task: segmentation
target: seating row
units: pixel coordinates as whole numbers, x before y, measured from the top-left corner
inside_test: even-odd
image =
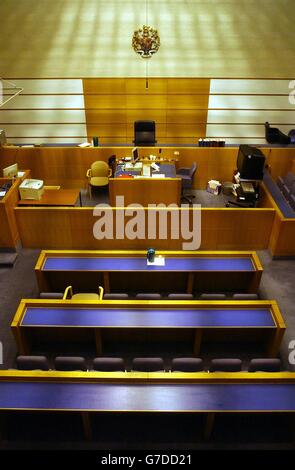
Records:
[[[161,300],[229,300],[258,300],[259,298],[257,294],[249,293],[236,293],[229,297],[224,293],[204,293],[200,295],[196,293],[196,295],[184,293],[171,293],[166,296],[159,293],[139,293],[132,296],[126,293],[107,293],[103,295],[103,300]],[[64,299],[64,294],[59,292],[44,292],[40,293],[40,299]]]
[[[278,178],[277,183],[279,188],[290,205],[295,212],[295,174],[289,172],[286,176]]]
[[[105,372],[126,372],[126,364],[123,358],[117,357],[100,357],[94,358],[91,364],[91,369],[87,368],[87,362],[85,358],[81,356],[57,356],[54,361],[54,369],[60,371],[85,371],[90,370]],[[189,357],[182,357],[172,359],[169,371],[174,372],[201,372],[205,371],[212,372],[238,372],[242,371],[242,362],[239,358],[221,359],[212,359],[210,365],[209,369],[205,369],[203,360],[201,358]],[[165,372],[164,360],[160,357],[137,357],[132,360],[132,371],[145,372]],[[46,371],[50,370],[50,362],[46,356],[18,356],[16,360],[18,370],[41,370]],[[281,371],[281,360],[276,358],[272,359],[252,359],[249,364],[248,368],[248,372],[277,372]]]

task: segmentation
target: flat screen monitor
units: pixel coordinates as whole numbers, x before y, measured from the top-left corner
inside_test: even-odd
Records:
[[[3,169],[3,177],[10,178],[16,177],[18,173],[18,164],[16,163],[8,167],[4,168]]]
[[[237,160],[237,168],[241,179],[254,180],[263,180],[263,174],[265,161],[265,157],[260,149],[246,145],[240,145]]]
[[[134,164],[138,161],[139,157],[138,148],[136,147],[132,149],[132,163]]]

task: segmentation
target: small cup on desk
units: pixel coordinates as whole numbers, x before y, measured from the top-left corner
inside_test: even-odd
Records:
[[[151,248],[150,247],[147,251],[147,261],[150,262],[154,262],[155,258],[155,249]]]
[[[93,137],[93,145],[94,147],[98,147],[99,145],[99,141],[98,137]]]

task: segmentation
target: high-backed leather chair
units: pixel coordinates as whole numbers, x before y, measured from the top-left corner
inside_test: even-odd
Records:
[[[155,121],[147,120],[140,120],[134,122],[134,141],[135,145],[153,145],[156,143],[155,132]]]

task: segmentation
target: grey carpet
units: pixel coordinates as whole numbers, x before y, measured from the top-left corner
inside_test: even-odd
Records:
[[[280,416],[254,416],[219,416],[216,420],[214,431],[210,442],[205,442],[202,437],[203,421],[202,416],[191,415],[167,416],[137,416],[130,415],[94,416],[92,422],[94,433],[94,440],[88,443],[83,440],[80,422],[74,417],[72,422],[57,415],[32,414],[24,416],[13,415],[8,422],[7,436],[0,445],[0,449],[134,449],[165,448],[181,450],[197,449],[293,449],[293,438],[289,431],[290,423]],[[13,337],[10,331],[10,324],[21,299],[35,297],[39,294],[34,273],[34,267],[40,250],[20,250],[17,260],[13,268],[0,270],[0,339],[4,346],[4,364],[0,367],[4,369],[13,367],[17,351]],[[287,332],[281,348],[281,354],[285,368],[294,369],[288,363],[289,341],[295,338],[295,293],[294,289],[295,269],[295,261],[281,260],[272,261],[268,251],[260,251],[259,255],[264,268],[260,292],[261,297],[277,300],[287,324]],[[170,349],[169,354],[164,355],[165,363],[173,355],[177,356],[179,351]],[[241,349],[240,356],[244,361],[251,357],[250,353]],[[230,356],[230,351],[221,347],[219,356]],[[137,350],[124,355],[128,361],[137,354]],[[210,357],[210,353],[204,351],[205,363]],[[140,429],[140,433],[135,432]]]
[[[9,368],[13,366],[16,354],[16,348],[14,340],[10,330],[10,325],[19,303],[22,298],[34,298],[38,296],[38,289],[34,271],[34,267],[40,251],[36,250],[20,249],[14,268],[4,268],[0,269],[0,293],[1,315],[0,342],[2,340],[4,356],[4,362],[1,368]],[[295,292],[294,288],[295,270],[295,260],[277,260],[273,261],[268,251],[260,251],[259,254],[264,270],[260,290],[260,294],[261,298],[277,300],[288,328],[287,329],[281,349],[280,354],[286,369],[295,370],[295,366],[289,364],[288,358],[289,354],[289,344],[291,340],[295,339]],[[230,348],[221,344],[216,346],[212,357],[212,352],[209,347],[203,350],[207,359],[215,356],[214,354],[229,356],[232,353]],[[257,354],[260,354],[256,351],[244,350],[241,346],[240,357],[246,361]],[[167,351],[165,346],[158,345],[157,350],[162,351],[165,356],[169,353],[166,360],[169,361],[169,355],[179,355],[180,351],[176,349]],[[134,351],[133,355],[129,349],[125,351],[127,359],[142,351]],[[121,354],[117,348],[116,354]],[[110,354],[114,351],[107,351]]]

